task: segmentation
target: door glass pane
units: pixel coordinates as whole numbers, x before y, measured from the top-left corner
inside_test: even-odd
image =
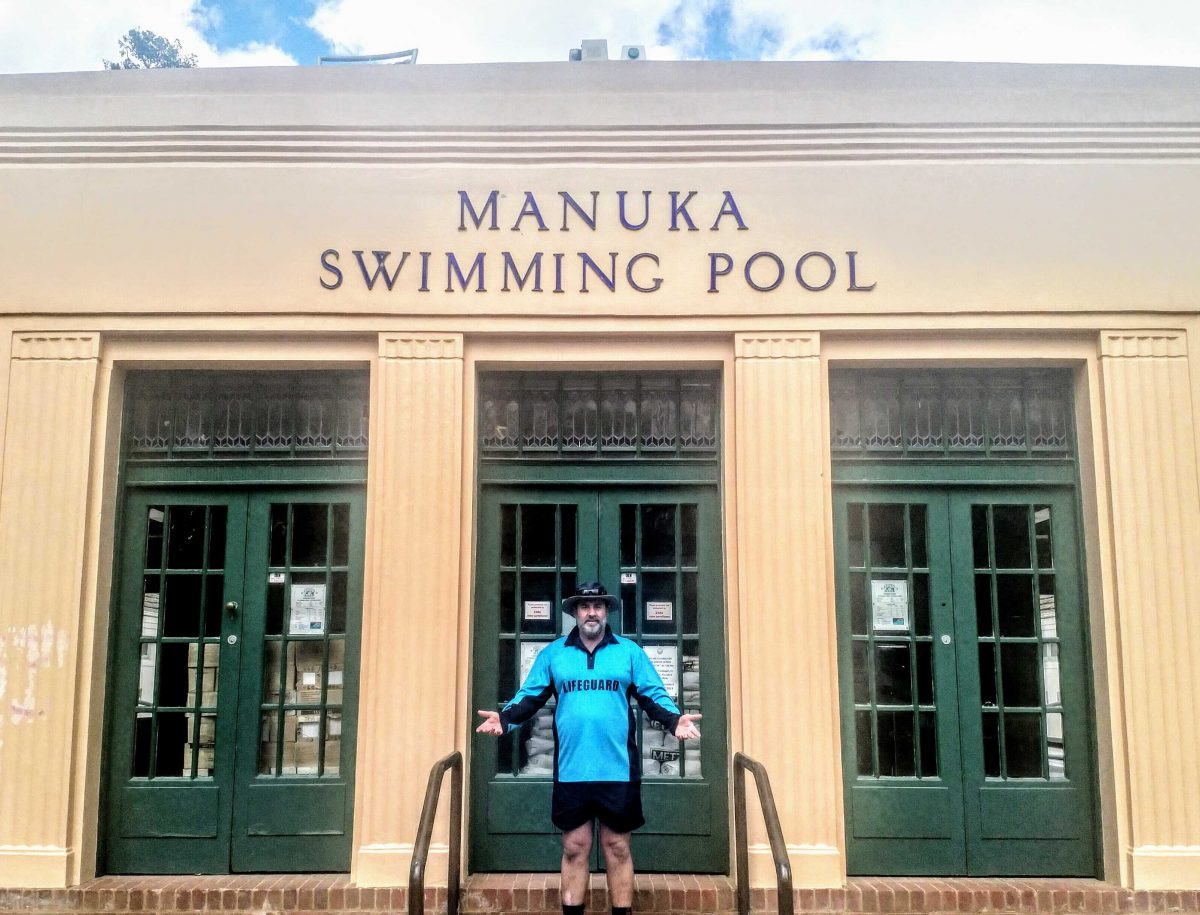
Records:
[[[875,775],[872,751],[874,743],[872,729],[872,713],[868,710],[860,710],[855,712],[855,721],[857,774],[861,776],[871,776]]]
[[[643,566],[674,566],[676,562],[676,514],[674,505],[644,505],[641,510],[642,538],[641,562]]]
[[[501,506],[501,571],[499,577],[500,634],[498,647],[497,696],[501,707],[510,700],[531,670],[540,651],[571,623],[560,609],[562,599],[575,591],[579,512],[574,504],[526,504]],[[498,774],[549,777],[552,773],[553,755],[544,744],[553,720],[553,699],[533,719],[499,740],[496,764]],[[614,628],[620,629],[619,612],[610,621]]]
[[[972,538],[974,565],[975,569],[983,569],[992,568],[989,553],[988,514],[987,506],[977,505],[972,507],[971,513],[972,525]]]
[[[926,537],[926,506],[922,504],[914,504],[909,506],[910,524],[910,541],[913,568],[928,568]]]
[[[168,569],[197,569],[202,567],[205,554],[205,534],[206,508],[202,506],[173,506],[169,513],[167,541]]]
[[[1009,568],[1016,569],[1031,568],[1031,559],[1029,533],[1029,512],[1027,506],[1013,505],[994,505],[992,509],[993,514],[995,559],[997,568]]]
[[[875,649],[876,667],[876,702],[881,705],[912,704],[912,674],[909,653],[909,645],[905,643],[876,643]]]
[[[693,567],[697,565],[697,507],[692,504],[683,504],[681,508],[681,522],[680,526],[682,542],[681,547],[681,561],[684,566]]]
[[[291,551],[290,564],[294,567],[324,566],[327,561],[329,507],[324,504],[292,504]]]
[[[881,710],[877,712],[878,718],[878,734],[879,774],[883,776],[912,776],[916,774],[913,720],[914,714],[911,710],[897,711],[885,711]]]
[[[1040,706],[1039,698],[1037,645],[1030,643],[1006,643],[1001,645],[1001,676],[1004,707],[1009,708],[1015,706],[1021,707]]]
[[[143,637],[156,638],[159,634],[160,610],[161,606],[160,581],[160,575],[156,574],[144,576],[143,587],[141,634]]]
[[[927,777],[936,777],[939,772],[937,738],[936,713],[923,711],[919,714],[920,724],[921,774]]]
[[[1009,712],[1004,715],[1004,734],[1006,775],[1010,778],[1037,778],[1043,776],[1042,763],[1043,758],[1041,734],[1041,718],[1039,714]]]
[[[847,505],[846,510],[847,534],[848,544],[847,563],[850,568],[862,568],[865,560],[864,543],[864,518],[865,504],[853,502]]]
[[[1024,637],[1035,635],[1035,615],[1033,595],[1033,576],[1022,574],[998,574],[996,578],[998,619],[1000,636]]]
[[[868,627],[867,603],[865,581],[865,572],[849,572],[849,606],[851,625],[851,632],[856,635],[866,635]]]
[[[928,584],[929,576],[925,573],[912,573],[912,583],[911,598],[914,633],[919,636],[929,636],[931,632],[931,622],[929,588]]]
[[[555,527],[556,505],[523,505],[521,509],[521,565],[528,567],[545,567],[555,565],[556,542]]]
[[[900,567],[905,565],[905,539],[904,506],[888,504],[875,504],[870,506],[869,514],[870,536],[870,562],[873,567]]]
[[[870,702],[870,675],[868,655],[868,644],[864,641],[857,641],[852,643],[852,661],[854,681],[854,700],[856,704],[866,704]]]
[[[200,634],[201,618],[202,614],[203,576],[198,574],[175,574],[166,575],[166,595],[162,610],[163,622],[163,635],[170,637],[195,637]]]
[[[350,518],[350,505],[343,503],[332,505],[332,545],[331,564],[335,566],[346,566],[349,562]]]
[[[928,513],[925,504],[849,503],[846,507],[848,533],[869,545],[864,553],[850,557],[863,563],[863,571],[848,569],[847,578],[856,713],[875,711],[874,717],[856,720],[856,739],[869,739],[874,744],[855,748],[861,775],[935,777],[938,769],[934,756],[927,767],[919,757],[923,740],[936,739],[935,677],[928,561]]]
[[[1050,506],[1010,505],[972,506],[973,531],[976,541],[975,610],[980,640],[978,650],[985,770],[987,777],[1016,778],[1064,778],[1065,754],[1062,739],[1063,721],[1055,581],[1050,535],[1051,513]],[[1029,569],[1026,573],[1000,570]]]
[[[337,774],[338,766],[327,767],[326,760],[340,760],[340,707],[344,698],[347,620],[357,608],[350,606],[349,549],[351,516],[350,503],[275,503],[270,506],[271,529],[270,558],[267,587],[267,635],[262,648],[259,774],[310,778]],[[339,736],[331,736],[330,720],[339,721]]]

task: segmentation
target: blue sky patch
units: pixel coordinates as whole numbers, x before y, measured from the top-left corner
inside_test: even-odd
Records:
[[[316,0],[207,0],[203,7],[205,25],[201,30],[205,39],[218,51],[225,51],[254,42],[277,45],[302,65],[316,64],[318,56],[332,52],[329,43],[305,24],[315,10]]]

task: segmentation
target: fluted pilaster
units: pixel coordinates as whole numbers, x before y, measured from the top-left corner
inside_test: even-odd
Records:
[[[1107,444],[1112,493],[1117,613],[1123,673],[1123,693],[1131,803],[1130,871],[1136,888],[1170,888],[1194,885],[1200,868],[1200,726],[1197,721],[1200,686],[1200,594],[1194,585],[1200,558],[1200,508],[1194,406],[1191,395],[1185,334],[1178,332],[1102,332],[1100,343]]]
[[[67,886],[73,850],[69,838],[75,705],[90,454],[99,347],[97,334],[13,334],[11,346],[10,380],[0,500],[0,773],[0,885]]]
[[[455,701],[462,495],[463,344],[461,335],[382,335],[373,383],[366,575],[356,800],[354,877],[361,886],[405,885],[420,814],[424,779],[434,761],[456,747]],[[447,838],[443,825],[434,838],[442,850]],[[446,870],[430,865],[431,879]]]
[[[824,412],[819,336],[815,334],[739,335],[736,339],[737,550],[739,569],[743,727],[745,750],[768,767],[798,886],[840,886],[843,880],[835,626],[828,576],[828,516],[824,474],[826,443],[820,419]],[[760,885],[775,882],[765,836],[753,814],[751,878]]]

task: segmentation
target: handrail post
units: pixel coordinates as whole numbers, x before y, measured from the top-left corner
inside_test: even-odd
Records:
[[[748,876],[748,846],[745,771],[738,759],[741,754],[735,755],[734,776],[735,828],[736,863],[737,869],[737,902],[740,915],[747,915],[750,911],[750,890]]]
[[[748,836],[746,817],[745,773],[747,769],[753,772],[770,844],[777,877],[777,898],[779,915],[793,915],[794,906],[790,860],[787,853],[768,775],[764,765],[739,752],[734,755],[735,824],[736,859],[738,869],[737,880],[737,896],[740,915],[750,915],[750,893],[748,869]]]
[[[458,915],[460,898],[463,760],[461,751],[455,751],[434,764],[430,772],[410,870],[408,892],[408,908],[411,915],[424,915],[424,874],[443,777],[447,770],[451,770],[451,791],[447,915]]]

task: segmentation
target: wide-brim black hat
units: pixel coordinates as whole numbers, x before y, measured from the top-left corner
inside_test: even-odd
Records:
[[[618,599],[614,596],[609,594],[604,586],[598,582],[582,582],[577,585],[575,594],[562,600],[562,612],[574,616],[576,605],[583,600],[603,600],[610,611],[616,609],[618,605]]]

